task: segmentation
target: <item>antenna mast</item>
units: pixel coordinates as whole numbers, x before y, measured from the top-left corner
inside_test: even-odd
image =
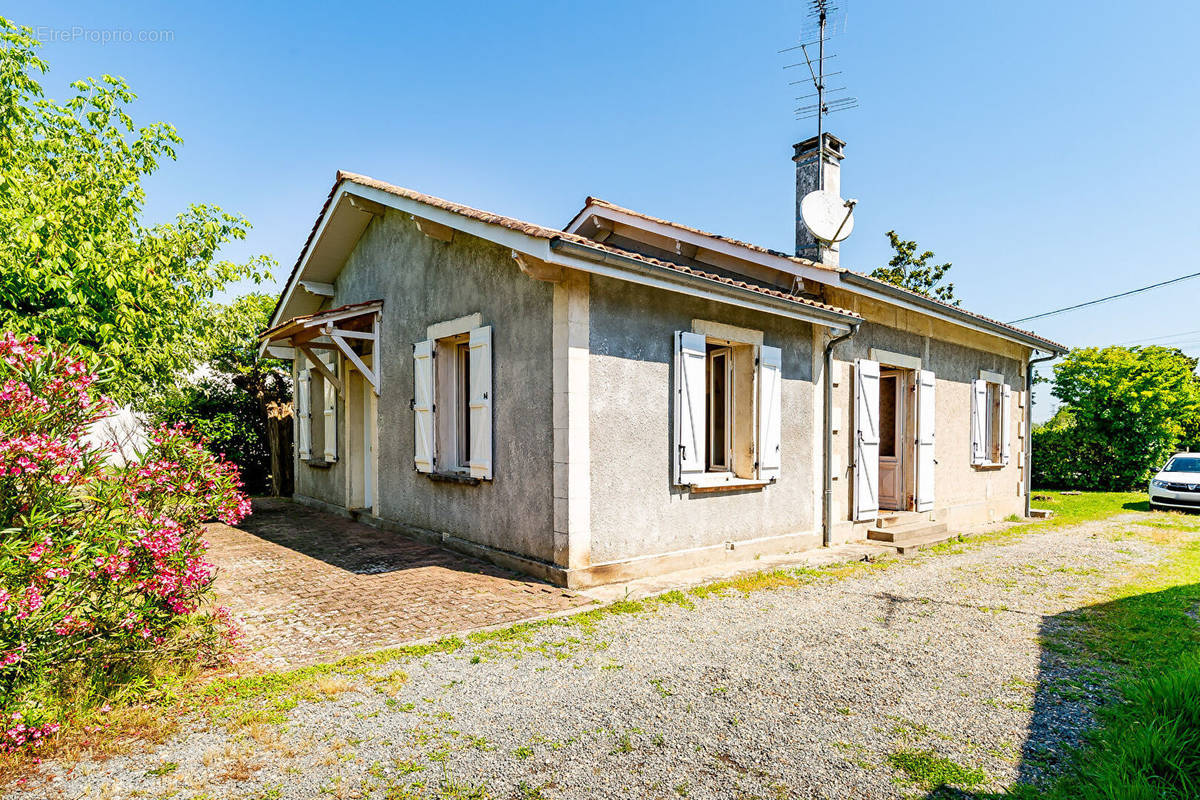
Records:
[[[814,7],[819,19],[818,26],[818,69],[816,82],[817,97],[819,112],[817,116],[818,160],[818,190],[824,190],[824,149],[823,128],[825,87],[824,80],[824,49],[827,19],[827,0],[812,0]]]
[[[800,38],[809,40],[778,52],[783,53],[800,49],[806,61],[787,65],[785,69],[806,66],[810,74],[810,78],[791,81],[788,85],[811,83],[816,92],[794,98],[798,100],[816,98],[815,104],[803,105],[793,110],[797,119],[809,119],[815,117],[817,122],[818,168],[818,190],[824,190],[824,160],[825,148],[823,124],[824,117],[831,113],[857,107],[858,101],[856,97],[842,97],[826,102],[826,95],[846,91],[846,86],[830,89],[825,84],[826,78],[840,75],[841,71],[825,73],[826,59],[837,58],[836,54],[827,55],[825,46],[831,24],[835,33],[839,25],[844,28],[845,13],[838,14],[841,6],[833,4],[832,0],[809,0],[809,18],[815,20],[815,29],[810,27]],[[809,48],[815,48],[815,55]]]

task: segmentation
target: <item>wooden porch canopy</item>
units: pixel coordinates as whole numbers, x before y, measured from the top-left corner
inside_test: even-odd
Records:
[[[378,376],[374,369],[367,367],[352,345],[353,341],[372,344],[373,364],[377,367],[380,362],[378,355],[379,341],[379,315],[383,305],[383,300],[372,300],[296,317],[273,327],[260,334],[260,340],[267,352],[277,357],[292,358],[296,350],[303,353],[307,359],[338,392],[342,393],[342,384],[338,377],[314,354],[315,350],[336,350],[352,362],[371,385],[375,395],[379,394]]]

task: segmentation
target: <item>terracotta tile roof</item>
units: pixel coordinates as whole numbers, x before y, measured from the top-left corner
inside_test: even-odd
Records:
[[[606,208],[653,222],[756,251],[786,258],[796,263],[840,273],[848,273],[867,278],[871,276],[841,267],[832,267],[816,262],[709,232],[626,208],[595,197],[590,196],[585,199],[585,208],[576,217],[582,214],[590,207],[599,207]],[[895,288],[918,299],[929,300],[946,308],[1039,341],[1058,349],[1066,350],[1065,346],[1031,332],[936,299],[899,287]]]
[[[372,188],[488,224],[492,224],[552,242],[559,240],[656,266],[852,318],[862,318],[854,312],[777,289],[705,271],[605,244],[580,235],[477,209],[351,172],[340,170],[289,276],[288,285],[292,282],[313,242],[317,231],[340,185],[346,182]],[[832,267],[777,251],[627,209],[595,197],[587,197],[585,208],[599,206],[762,253],[787,259],[796,263],[840,274],[851,274],[870,280],[870,276],[840,267]],[[1064,346],[1033,333],[909,290],[894,287],[899,292],[911,295],[915,300],[931,302],[953,312],[1046,344],[1052,349],[1066,351]],[[264,336],[295,320],[273,326]],[[274,313],[278,313],[283,299],[281,294]],[[301,320],[313,315],[295,318]]]
[[[590,196],[585,199],[585,208],[575,216],[577,218],[586,211],[588,207],[602,207],[708,238],[724,242],[753,251],[778,257],[806,266],[836,272],[836,268],[817,262],[790,254],[699,229],[676,222],[656,217],[617,205],[596,197]]]
[[[365,309],[375,306],[382,306],[383,299],[376,299],[357,303],[348,304],[333,308],[294,317],[269,328],[258,335],[260,339],[268,339],[286,329],[314,320],[361,308]]]
[[[662,267],[770,296],[853,318],[858,318],[857,314],[783,291],[702,271],[683,265],[648,257],[641,254],[602,244],[583,236],[484,211],[351,172],[339,171],[335,183],[327,197],[289,276],[287,285],[291,284],[313,242],[321,220],[325,216],[339,187],[343,181],[375,189],[488,224],[492,224],[542,239],[569,241],[586,247],[619,255],[652,265]],[[282,300],[282,294],[273,313],[278,313]]]
[[[338,171],[337,182],[347,181],[372,188],[485,223],[492,224],[539,238],[547,239],[565,235],[563,231],[484,211],[368,177],[344,171]]]
[[[641,262],[671,269],[675,271],[785,300],[856,319],[861,319],[860,315],[852,311],[831,305],[778,289],[701,270],[692,267],[647,256],[642,254],[594,241],[585,237],[571,236],[568,240],[565,236],[560,238],[575,242],[592,249],[634,259]]]

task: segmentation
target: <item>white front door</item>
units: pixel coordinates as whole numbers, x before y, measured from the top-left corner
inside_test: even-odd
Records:
[[[905,404],[904,379],[901,373],[894,371],[883,371],[879,383],[880,400],[879,407],[880,438],[879,451],[879,504],[881,509],[900,510],[905,509],[904,476],[905,472],[904,453]]]

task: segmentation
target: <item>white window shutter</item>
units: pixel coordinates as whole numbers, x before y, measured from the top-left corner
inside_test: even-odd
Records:
[[[878,487],[880,432],[879,426],[880,384],[880,366],[878,362],[865,359],[856,359],[855,402],[855,419],[856,435],[854,469],[854,517],[855,521],[874,519],[879,512]]]
[[[327,378],[322,383],[324,389],[323,394],[324,455],[325,461],[336,461],[338,456],[337,441],[337,389]],[[338,361],[335,356],[327,366],[336,374],[338,369]]]
[[[492,479],[493,475],[492,327],[486,326],[471,330],[469,336],[469,370],[470,390],[469,407],[470,429],[470,453],[469,466],[471,477]]]
[[[311,459],[311,413],[310,409],[311,387],[311,372],[307,368],[300,371],[296,387],[296,414],[299,457],[304,460]]]
[[[918,512],[932,511],[934,504],[935,438],[935,374],[928,370],[917,370],[918,385],[917,389],[916,478],[915,507]]]
[[[971,465],[978,465],[986,464],[989,458],[987,451],[987,381],[980,379],[972,381],[971,412]]]
[[[779,347],[759,346],[758,387],[758,440],[757,444],[758,480],[778,480],[781,469],[781,426],[782,422],[781,401],[781,372],[782,352]]]
[[[415,439],[414,458],[414,466],[420,472],[428,473],[433,472],[435,455],[434,444],[434,418],[435,414],[434,399],[434,344],[431,339],[415,343],[413,350],[414,376],[414,395],[413,402]]]
[[[1002,388],[1001,421],[1001,463],[1008,466],[1010,460],[1010,444],[1012,417],[1011,386],[1005,383]]]
[[[706,404],[706,366],[707,358],[706,339],[704,335],[678,330],[675,334],[675,376],[674,439],[675,451],[673,459],[676,485],[687,485],[693,483],[705,470]]]

